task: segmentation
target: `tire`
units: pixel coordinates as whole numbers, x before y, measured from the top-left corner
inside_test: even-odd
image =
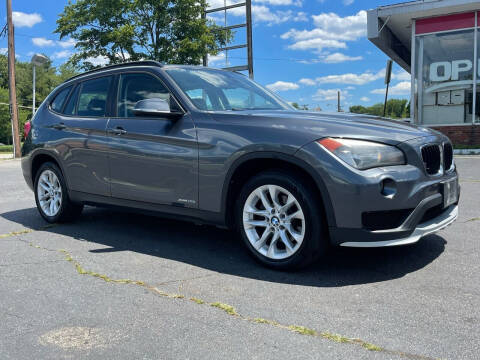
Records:
[[[41,216],[49,223],[55,223],[68,222],[77,218],[81,213],[83,209],[83,204],[72,203],[68,195],[68,190],[62,173],[56,164],[49,162],[45,162],[39,169],[36,174],[34,185],[34,191],[37,208]],[[49,206],[54,202],[53,207]]]
[[[236,201],[235,218],[236,229],[250,253],[256,260],[268,267],[280,270],[293,270],[305,267],[313,262],[326,252],[328,245],[328,238],[325,217],[312,188],[308,183],[281,170],[274,170],[264,172],[250,179],[243,187]],[[276,200],[274,204],[272,201],[274,196]],[[270,234],[264,233],[270,230]]]

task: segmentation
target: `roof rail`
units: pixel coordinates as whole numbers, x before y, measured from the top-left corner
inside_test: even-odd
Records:
[[[156,66],[160,67],[164,65],[163,64],[157,61],[151,60],[141,60],[143,61],[138,61],[128,62],[110,65],[104,66],[91,70],[85,72],[74,76],[66,80],[65,82],[93,73],[112,69],[125,67],[132,66]]]

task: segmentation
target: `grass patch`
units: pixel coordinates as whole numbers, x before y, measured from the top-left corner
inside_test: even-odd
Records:
[[[228,314],[234,316],[238,316],[238,314],[233,306],[226,304],[218,302],[213,302],[215,303],[211,303],[210,306],[218,308],[223,310]]]
[[[458,144],[454,144],[453,147],[455,149],[480,149],[480,145],[470,145]]]
[[[287,327],[289,328],[288,329],[294,332],[304,335],[314,336],[318,334],[317,333],[315,330],[302,326],[292,325]]]
[[[257,323],[266,324],[272,324],[274,323],[266,319],[260,318],[255,318],[254,317],[253,322]]]
[[[191,299],[190,297],[190,300],[198,304],[204,304],[206,303],[202,300],[197,298],[192,297]]]
[[[334,341],[338,343],[348,343],[352,341],[348,338],[337,334],[333,334],[328,332],[322,332],[321,335],[322,337],[332,341]]]
[[[362,346],[366,349],[370,351],[382,351],[382,348],[376,345],[364,342],[363,344],[362,342]]]
[[[13,145],[0,145],[0,153],[13,153]]]

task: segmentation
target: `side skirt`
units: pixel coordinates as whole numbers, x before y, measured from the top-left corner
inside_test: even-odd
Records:
[[[143,202],[98,195],[69,190],[69,196],[72,201],[94,206],[110,208],[114,208],[120,210],[129,210],[143,213],[149,215],[193,222],[198,222],[204,224],[213,225],[222,228],[227,228],[225,221],[225,217],[220,213],[213,212],[185,207],[181,205],[167,205]]]

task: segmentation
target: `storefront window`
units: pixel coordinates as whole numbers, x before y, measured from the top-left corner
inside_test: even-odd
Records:
[[[474,52],[475,38],[473,29],[469,30],[456,30],[416,36],[415,47],[416,61],[415,61],[417,109],[417,118],[419,123],[427,125],[472,123],[473,105]],[[477,105],[477,114],[479,113],[480,106]],[[477,104],[479,100],[477,96]]]

